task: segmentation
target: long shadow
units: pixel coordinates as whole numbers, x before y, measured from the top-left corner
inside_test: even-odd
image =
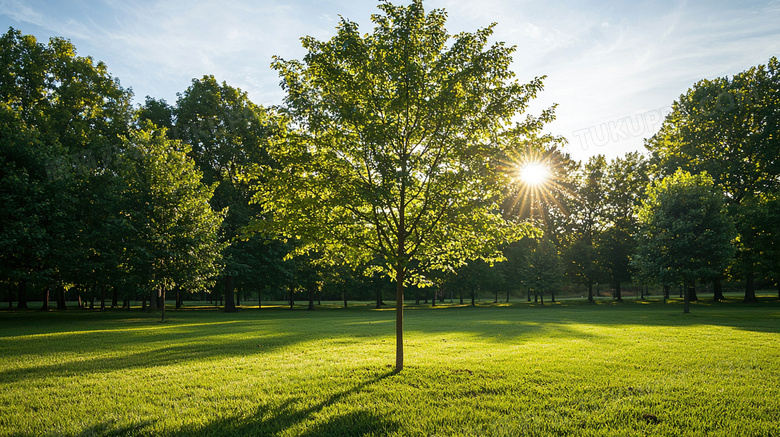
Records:
[[[261,405],[250,417],[238,416],[221,418],[203,426],[181,429],[165,435],[172,437],[197,436],[207,435],[212,436],[265,436],[274,435],[293,428],[303,423],[311,421],[313,416],[330,406],[347,401],[349,397],[393,375],[393,371],[385,371],[378,375],[362,381],[349,388],[333,394],[313,405],[305,407],[296,407],[296,404],[307,402],[302,398],[289,399],[278,406]],[[298,435],[311,437],[318,436],[364,436],[370,434],[386,435],[400,429],[400,424],[372,412],[364,410],[357,410],[331,418]]]

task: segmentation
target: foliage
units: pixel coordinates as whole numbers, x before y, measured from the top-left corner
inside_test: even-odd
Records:
[[[535,134],[553,114],[512,126],[512,120],[522,113],[542,86],[541,78],[524,85],[517,82],[509,68],[513,49],[497,43],[487,47],[492,27],[451,37],[443,27],[447,16],[439,9],[426,14],[420,0],[404,7],[380,2],[381,13],[371,17],[376,26],[372,34],[361,35],[356,24],[345,19],[338,25],[336,37],[324,42],[308,36],[302,39],[307,54],[302,61],[277,58],[272,66],[280,72],[289,114],[300,130],[272,148],[272,156],[282,167],[270,175],[258,200],[271,210],[282,232],[303,242],[298,251],[316,250],[328,258],[359,266],[379,255],[382,269],[398,283],[397,300],[402,307],[404,282],[415,282],[411,265],[427,270],[457,265],[474,258],[499,259],[501,243],[521,237],[529,228],[504,220],[499,209],[503,190],[512,175],[499,168],[526,135]],[[399,306],[397,369],[402,367],[402,313]]]
[[[662,284],[690,284],[698,280],[711,280],[721,276],[735,252],[732,244],[735,234],[734,225],[725,213],[724,196],[714,187],[712,179],[706,172],[695,175],[679,170],[675,174],[655,183],[648,188],[647,198],[638,213],[642,228],[638,250],[637,263],[648,275],[657,277]]]

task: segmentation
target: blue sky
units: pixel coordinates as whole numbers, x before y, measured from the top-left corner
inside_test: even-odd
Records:
[[[557,119],[547,130],[568,139],[567,151],[578,160],[599,153],[612,157],[642,148],[643,138],[653,135],[673,101],[700,79],[734,75],[780,54],[780,0],[756,1],[642,1],[620,2],[596,1],[426,0],[426,9],[445,8],[449,17],[447,28],[450,32],[473,31],[496,21],[495,39],[517,46],[513,68],[521,82],[546,74],[545,90],[530,109],[535,113],[557,102]],[[45,41],[53,35],[71,39],[80,54],[104,61],[112,74],[133,90],[139,103],[148,95],[175,103],[177,93],[185,90],[193,78],[208,74],[248,92],[253,102],[264,105],[280,104],[284,96],[277,74],[269,67],[273,55],[299,60],[304,54],[298,39],[307,34],[324,40],[333,35],[340,15],[358,23],[364,32],[371,32],[370,14],[377,12],[375,0],[309,0],[129,1],[125,0],[79,1],[0,0],[0,26],[4,31],[11,26]]]

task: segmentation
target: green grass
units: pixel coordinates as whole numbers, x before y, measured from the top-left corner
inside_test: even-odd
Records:
[[[133,311],[0,312],[0,436],[189,435],[369,436],[595,435],[780,436],[780,303],[767,299],[759,305],[695,303],[690,314],[683,314],[680,304],[628,302],[593,305],[572,301],[541,307],[531,304],[484,304],[479,307],[413,307],[406,310],[406,370],[394,375],[394,311],[324,306],[313,312],[278,308],[246,309],[235,315],[212,310],[168,310],[166,323],[159,323],[158,315]],[[659,423],[647,423],[642,414],[656,415]]]

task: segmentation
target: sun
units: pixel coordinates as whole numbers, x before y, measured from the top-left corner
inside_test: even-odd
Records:
[[[520,168],[519,175],[520,180],[526,184],[536,186],[544,185],[550,177],[550,170],[548,166],[540,162],[530,162],[532,163],[527,163]]]

